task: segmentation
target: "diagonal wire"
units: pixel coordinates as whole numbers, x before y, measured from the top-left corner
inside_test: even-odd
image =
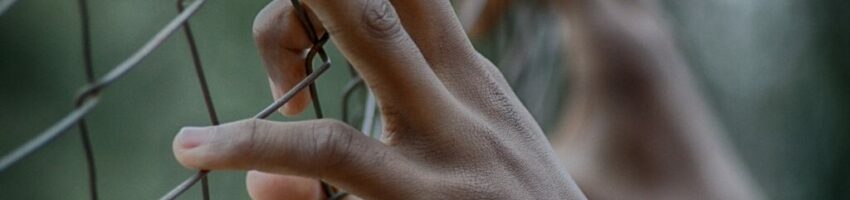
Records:
[[[189,43],[195,68],[201,87],[212,124],[217,125],[218,121],[209,90],[188,20],[207,0],[196,0],[184,9],[183,4],[184,0],[178,0],[178,9],[180,13],[141,48],[97,81],[94,74],[91,54],[89,20],[86,0],[78,0],[82,22],[83,51],[84,57],[86,78],[89,83],[77,97],[75,103],[76,107],[64,118],[20,147],[0,159],[0,171],[3,171],[66,132],[72,126],[76,124],[79,126],[88,164],[90,190],[92,199],[97,199],[96,177],[93,153],[87,127],[83,118],[97,105],[101,91],[112,83],[124,76],[166,40],[182,25]],[[315,81],[330,68],[331,61],[322,47],[328,40],[329,36],[326,32],[320,37],[316,32],[304,9],[298,0],[292,0],[301,21],[314,45],[307,54],[308,61],[305,65],[308,76],[280,98],[257,114],[255,118],[265,119],[290,100],[298,93],[309,87],[317,119],[323,117],[316,91]],[[209,199],[208,185],[206,178],[209,170],[201,170],[170,191],[161,199],[173,199],[182,194],[198,182],[202,182],[204,199]],[[323,190],[329,199],[342,199],[348,194],[340,191],[322,181]],[[7,0],[0,2],[0,16],[4,13],[16,0]],[[311,62],[317,54],[322,58],[322,64],[314,73]]]
[[[84,91],[80,94],[76,104],[80,105],[58,122],[26,143],[0,159],[0,172],[4,171],[14,164],[21,160],[62,134],[69,128],[82,120],[83,116],[90,112],[97,103],[100,91],[118,79],[124,76],[175,32],[180,25],[191,17],[207,0],[196,0],[172,20],[141,48],[132,55],[109,72],[95,83],[86,87]]]
[[[291,100],[298,92],[306,88],[330,68],[330,63],[325,63],[321,66],[313,73],[309,75],[280,98],[253,117],[261,119],[267,118],[287,102]],[[171,200],[175,199],[184,193],[194,185],[209,174],[209,171],[204,170],[198,172],[181,183],[161,198],[161,200]]]
[[[36,137],[32,139],[11,153],[7,154],[0,162],[0,171],[4,171],[9,167],[41,147],[45,144],[51,141],[77,123],[84,115],[92,110],[98,103],[100,99],[92,98],[81,105],[71,112],[65,117]]]
[[[319,37],[312,22],[307,14],[306,10],[301,4],[299,0],[291,0],[291,3],[300,21],[302,26],[306,31],[309,38],[314,44],[318,43]],[[316,87],[315,84],[311,84],[310,87],[311,97],[317,118],[323,118],[319,101],[317,97]],[[337,189],[323,181],[319,181],[324,194],[331,199],[340,198],[335,194]],[[305,64],[305,68],[307,73],[311,73],[312,67],[312,56],[308,55],[307,60]],[[329,62],[330,61],[325,53],[323,49],[319,48],[321,50],[320,55],[321,57]],[[323,34],[326,36],[328,34]]]
[[[318,43],[319,38],[316,32],[312,23],[309,19],[309,16],[307,15],[305,10],[298,0],[291,0],[291,4],[292,4],[302,25],[307,32],[308,37],[312,43]],[[323,118],[323,115],[319,99],[317,97],[317,92],[315,83],[310,85],[310,92],[314,110],[316,117],[320,119]],[[308,56],[308,60],[305,64],[305,69],[307,74],[312,73],[312,58]],[[320,52],[320,56],[324,59],[327,57],[323,50]]]
[[[373,93],[366,87],[367,93],[367,98],[364,113],[363,121],[361,127],[361,131],[368,136],[375,138],[375,129],[374,131],[375,123],[375,119],[377,108],[375,97]]]
[[[282,106],[289,101],[299,92],[307,88],[312,84],[323,74],[329,69],[331,63],[329,59],[324,59],[323,64],[317,69],[306,77],[274,102],[255,115],[254,118],[263,119],[267,118],[278,110]],[[175,199],[184,193],[190,188],[204,177],[208,175],[210,171],[200,171],[182,182],[164,196],[159,199],[164,200],[171,200]],[[316,53],[316,48],[320,48],[329,38],[325,34],[308,54],[308,58],[312,58]]]
[[[0,15],[2,15],[12,6],[18,1],[16,0],[2,0],[4,1],[0,1]]]
[[[314,44],[309,50],[306,59],[307,61],[305,66],[309,75],[277,100],[254,116],[255,118],[264,119],[268,117],[289,101],[299,92],[308,87],[311,87],[311,93],[314,104],[313,105],[316,110],[317,118],[322,118],[321,109],[319,105],[315,90],[315,81],[330,68],[331,61],[322,47],[329,39],[329,34],[323,34],[321,37],[311,36],[311,40]],[[159,199],[166,200],[170,200],[175,199],[184,193],[194,185],[206,178],[209,173],[207,170],[201,170],[181,183]],[[347,195],[344,193],[335,193],[327,188],[332,188],[323,182],[323,187],[329,199],[338,199]],[[312,60],[317,54],[321,57],[323,61],[321,66],[314,72],[312,68]],[[302,24],[307,24],[310,30],[313,34],[312,25],[305,23],[305,19],[309,23],[309,21],[303,13],[300,7],[295,9],[302,13]],[[294,5],[299,2],[293,1]]]

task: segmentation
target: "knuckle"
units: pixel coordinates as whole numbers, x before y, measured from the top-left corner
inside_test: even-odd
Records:
[[[386,0],[366,0],[363,6],[362,15],[362,21],[365,25],[366,32],[373,38],[385,40],[394,40],[400,37],[403,29],[397,14],[391,4]]]
[[[226,141],[228,149],[226,153],[230,159],[236,163],[230,163],[240,167],[251,168],[255,166],[244,166],[247,165],[253,165],[253,162],[244,162],[247,160],[261,160],[261,157],[267,153],[268,148],[263,145],[262,141],[268,140],[269,125],[261,120],[255,119],[250,119],[236,122],[232,128],[237,131],[230,133]]]
[[[270,35],[270,31],[278,29],[280,23],[285,21],[287,13],[289,13],[293,8],[289,1],[276,1],[278,0],[269,2],[254,18],[253,26],[254,36],[263,35]]]
[[[352,154],[351,150],[355,134],[352,128],[339,121],[333,120],[318,120],[314,130],[319,134],[314,134],[314,139],[315,155],[319,157],[322,162],[319,166],[326,166],[319,172],[323,174],[326,171],[347,162]]]
[[[266,41],[276,39],[277,37],[274,33],[276,29],[283,20],[286,15],[291,8],[291,5],[278,3],[281,1],[273,1],[261,10],[254,20],[252,29],[254,38],[260,41]]]

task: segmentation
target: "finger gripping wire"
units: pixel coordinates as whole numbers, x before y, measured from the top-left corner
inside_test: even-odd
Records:
[[[301,4],[299,0],[290,0],[297,14],[302,26],[306,31],[309,38],[313,44],[309,50],[306,59],[305,66],[306,72],[312,74],[312,62],[317,52],[324,62],[323,65],[330,65],[331,62],[324,49],[323,46],[327,41],[329,37],[328,33],[324,33],[321,37],[317,35],[317,32],[308,15],[306,10]],[[337,199],[340,197],[344,197],[346,193],[339,192],[339,190],[323,181],[320,181],[322,190],[326,197],[330,199]],[[316,118],[323,118],[323,116],[319,100],[317,95],[315,83],[311,83],[310,86],[310,92],[312,101],[316,116]]]
[[[323,48],[324,44],[330,39],[327,33],[318,36],[303,7],[298,0],[293,0],[292,2],[298,13],[300,21],[307,31],[312,44],[306,57],[305,68],[308,74],[305,78],[271,104],[254,116],[254,118],[263,119],[267,118],[277,111],[285,104],[294,98],[297,93],[309,88],[315,112],[318,119],[323,117],[315,86],[315,81],[331,67],[331,60]],[[203,180],[209,173],[209,171],[202,170],[186,180],[172,190],[161,199],[174,199],[186,191],[199,181]],[[328,199],[340,199],[346,196],[347,193],[340,192],[335,188],[322,181],[322,189]],[[187,38],[190,43],[190,48],[195,48],[188,25],[184,25],[187,31]],[[321,59],[321,63],[319,67],[314,70],[313,65],[313,60],[317,54]],[[206,88],[202,72],[197,70],[202,83],[202,88]],[[199,62],[196,58],[196,69],[201,69]],[[208,108],[212,108],[211,100],[208,100]],[[208,98],[208,91],[205,91],[205,98]],[[197,52],[193,49],[193,55],[196,56]]]

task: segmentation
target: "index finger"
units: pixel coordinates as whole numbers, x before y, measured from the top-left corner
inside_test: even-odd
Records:
[[[303,2],[309,6],[323,24],[338,48],[360,74],[374,92],[385,115],[387,110],[407,111],[419,114],[433,113],[444,109],[436,109],[435,106],[451,104],[449,100],[450,95],[442,83],[430,68],[420,49],[407,32],[393,6],[388,0],[308,0]]]

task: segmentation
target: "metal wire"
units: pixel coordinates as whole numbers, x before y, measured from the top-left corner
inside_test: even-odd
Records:
[[[203,68],[197,48],[197,46],[188,21],[183,23],[183,27],[186,38],[190,48],[192,59],[202,92],[206,108],[212,125],[219,125],[218,117],[214,106],[209,88],[204,73]],[[209,183],[208,179],[206,176],[202,176],[202,198],[205,200],[210,200]],[[178,12],[181,12],[185,9],[184,4],[185,0],[177,0],[176,4]],[[207,170],[201,170],[198,172],[206,174]]]
[[[14,164],[31,154],[35,151],[64,133],[72,126],[77,124],[85,115],[91,111],[98,102],[100,92],[112,83],[125,75],[136,66],[142,60],[163,43],[177,28],[197,11],[207,0],[196,0],[162,29],[150,40],[141,48],[128,58],[118,65],[96,82],[85,87],[82,93],[78,95],[76,105],[80,105],[62,119],[26,143],[5,156],[0,161],[0,172],[4,171]]]
[[[207,0],[196,0],[172,20],[141,48],[99,80],[95,80],[91,56],[89,20],[86,0],[80,0],[79,4],[82,21],[83,43],[86,78],[89,83],[76,99],[76,108],[64,118],[20,147],[3,157],[0,161],[0,172],[4,171],[64,133],[73,125],[78,124],[80,129],[83,146],[85,150],[89,175],[90,193],[92,199],[97,199],[96,174],[93,153],[88,133],[88,129],[83,118],[97,105],[101,91],[115,81],[124,76],[172,35],[179,26],[186,21],[204,4]],[[5,1],[0,8],[1,15],[14,1]],[[205,95],[208,95],[208,90],[204,89]],[[211,100],[207,103],[211,107]],[[201,71],[198,77],[202,77]]]
[[[11,6],[15,4],[17,0],[3,0],[5,1],[0,1],[0,16],[2,16]]]
[[[254,116],[254,118],[265,119],[275,112],[282,106],[293,98],[296,94],[315,82],[319,77],[329,69],[331,65],[330,59],[327,57],[323,57],[323,64],[314,72],[310,74],[274,102]],[[183,182],[160,199],[165,200],[174,200],[199,181],[209,173],[208,171],[200,171]],[[312,58],[316,53],[321,47],[329,38],[326,33],[313,47],[308,54],[308,58]]]
[[[366,85],[363,79],[357,73],[349,63],[349,68],[351,76],[351,80],[345,86],[341,95],[342,97],[341,105],[342,111],[342,121],[351,124],[355,123],[349,118],[350,113],[349,102],[351,103],[354,92],[359,89],[362,89],[366,91],[366,98],[363,110],[363,114],[361,126],[361,132],[368,136],[374,138],[378,135],[380,130],[374,128],[377,121],[376,119],[377,115],[376,114],[378,109],[374,96]]]
[[[150,40],[133,54],[121,63],[117,65],[100,79],[96,79],[93,67],[88,7],[87,0],[78,0],[81,19],[84,63],[86,79],[88,83],[75,100],[75,109],[62,119],[34,138],[0,159],[0,173],[63,134],[73,125],[78,125],[81,133],[82,142],[86,155],[89,179],[91,198],[97,199],[97,186],[94,156],[87,126],[84,117],[98,104],[101,92],[113,83],[125,75],[156,49],[178,29],[182,26],[187,40],[196,72],[209,116],[212,125],[219,125],[219,120],[212,99],[194,37],[188,21],[207,0],[195,0],[189,6],[184,7],[185,0],[177,0],[177,7],[179,14],[174,18]],[[313,43],[307,54],[305,67],[307,74],[305,78],[282,96],[257,114],[255,118],[263,119],[268,117],[283,105],[288,102],[298,93],[309,87],[314,109],[317,118],[323,118],[322,111],[316,91],[315,81],[331,67],[331,60],[323,48],[324,44],[329,40],[329,35],[325,33],[319,36],[304,9],[298,0],[292,0],[301,22]],[[209,199],[209,193],[207,175],[211,172],[207,170],[200,170],[164,195],[161,199],[175,199],[199,182],[202,182],[203,199]],[[348,193],[342,192],[322,181],[322,188],[329,199],[340,199],[346,197]],[[361,79],[352,71],[352,76],[357,84],[346,88],[346,94],[358,87],[365,87]],[[0,16],[4,13],[16,0],[7,0],[0,2]],[[317,54],[321,58],[321,65],[314,71],[312,61]],[[367,111],[366,117],[371,117]]]
[[[76,124],[84,115],[92,110],[98,103],[98,98],[92,98],[81,105],[68,114],[68,115],[40,134],[12,152],[3,157],[0,161],[0,172],[4,171],[14,164],[16,163],[30,154],[66,131],[72,126]]]
[[[87,0],[79,0],[78,4],[81,22],[83,48],[84,66],[87,83],[91,85],[96,83],[96,78],[94,72],[91,46],[89,18]],[[93,146],[92,146],[87,124],[83,118],[81,118],[78,125],[80,133],[81,141],[87,163],[87,168],[89,188],[90,197],[94,200],[98,199],[97,184],[97,177]],[[79,99],[77,101],[76,107],[81,106]]]
[[[324,63],[330,64],[330,60],[321,47],[325,41],[321,41],[322,45],[317,45],[320,41],[314,26],[309,18],[306,11],[299,0],[291,0],[291,3],[297,14],[302,26],[306,31],[309,38],[314,44],[310,51],[311,53],[315,54],[315,50],[321,50],[320,56],[327,62]],[[320,105],[317,96],[316,87],[314,83],[310,85],[310,92],[316,117],[320,119],[323,118]],[[320,182],[322,190],[325,195],[330,198],[334,197],[337,190],[322,180]],[[311,56],[308,52],[307,61],[305,64],[306,73],[312,73],[312,67],[313,55]],[[327,32],[324,36],[328,36]],[[323,39],[327,41],[327,38]]]
[[[349,106],[347,102],[349,102],[354,93],[353,92],[358,88],[359,88],[364,85],[363,79],[358,76],[356,76],[356,77],[348,82],[344,88],[342,93],[342,97],[341,110],[342,108],[341,117],[343,122],[350,123],[349,118]]]
[[[320,37],[315,35],[315,31],[299,1],[293,0],[292,2],[297,12],[302,23],[307,31],[310,38],[313,43],[307,54],[305,68],[308,74],[305,78],[273,103],[258,113],[254,118],[263,119],[268,117],[289,101],[297,94],[308,87],[310,88],[310,92],[317,119],[323,117],[315,87],[315,81],[331,67],[331,61],[322,46],[329,40],[329,35],[326,33]],[[200,180],[203,180],[209,173],[209,171],[201,171],[190,177],[160,199],[167,200],[176,199]],[[338,193],[336,189],[326,183],[322,182],[323,191],[329,199],[338,199],[346,196],[346,193]],[[322,63],[316,71],[313,72],[312,61],[317,54],[321,57]]]

